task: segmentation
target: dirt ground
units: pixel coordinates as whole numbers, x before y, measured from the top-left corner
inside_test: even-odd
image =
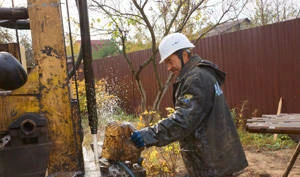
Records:
[[[271,151],[265,151],[245,150],[245,151],[249,165],[238,177],[281,177],[286,168],[288,163],[294,152],[294,149],[281,149],[283,150]],[[289,175],[289,177],[300,177],[300,157],[298,157],[294,166]]]

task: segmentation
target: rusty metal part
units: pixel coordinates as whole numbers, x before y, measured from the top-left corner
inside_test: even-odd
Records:
[[[95,84],[93,71],[92,62],[91,44],[89,27],[88,10],[87,5],[87,1],[78,1],[79,5],[80,26],[81,36],[81,43],[83,55],[84,72],[85,80],[86,95],[87,101],[87,107],[89,114],[88,113],[89,124],[91,131],[92,134],[97,134],[98,121],[97,116],[96,102],[95,93]]]
[[[48,162],[49,156],[50,147],[51,143],[42,143],[42,144],[11,147],[6,147],[0,151],[0,176],[5,177],[44,177]]]
[[[0,20],[0,26],[5,28],[18,29],[30,29],[30,24],[29,20]]]
[[[49,137],[53,144],[50,155],[48,167],[48,172],[49,176],[53,174],[60,176],[68,177],[65,173],[73,173],[77,171],[81,171],[81,167],[79,167],[78,158],[83,153],[78,149],[75,133],[73,129],[73,122],[71,112],[69,86],[66,69],[66,55],[64,45],[64,35],[61,11],[61,6],[60,1],[54,0],[28,0],[28,10],[31,28],[33,51],[37,66],[29,73],[29,78],[30,84],[25,84],[27,90],[22,90],[28,94],[28,86],[33,88],[30,90],[36,91],[39,97],[37,101],[38,109],[32,112],[43,112],[49,121]],[[20,107],[17,113],[24,111],[24,107]],[[18,104],[22,104],[23,100]]]
[[[4,147],[0,149],[0,176],[7,177],[44,177],[48,164],[49,159],[49,155],[51,144],[48,138],[48,126],[47,119],[43,116],[36,113],[25,113],[17,119],[10,125],[7,137],[10,136],[10,140],[8,144]]]
[[[13,146],[18,146],[22,145],[31,144],[45,143],[49,142],[48,131],[48,126],[47,119],[43,116],[36,113],[26,113],[22,115],[12,123],[9,127],[9,134],[11,138],[10,146],[15,147]]]
[[[28,12],[27,8],[0,8],[0,20],[14,20],[23,19],[27,19],[29,18],[28,13]]]
[[[71,108],[72,118],[73,130],[76,143],[75,145],[77,153],[77,157],[76,159],[79,172],[83,173],[84,175],[84,163],[82,147],[83,137],[84,135],[83,130],[81,126],[81,120],[79,104],[78,100],[74,99],[72,99],[71,102]]]

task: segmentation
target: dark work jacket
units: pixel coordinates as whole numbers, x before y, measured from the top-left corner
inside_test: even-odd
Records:
[[[146,146],[163,146],[171,143],[175,141],[179,141],[181,149],[181,154],[187,169],[191,177],[221,177],[230,175],[244,168],[248,165],[246,158],[229,109],[225,100],[224,95],[220,86],[224,82],[225,74],[221,71],[211,62],[204,60],[197,56],[193,56],[184,66],[176,80],[173,90],[174,94],[175,112],[169,117],[150,127],[140,130]]]

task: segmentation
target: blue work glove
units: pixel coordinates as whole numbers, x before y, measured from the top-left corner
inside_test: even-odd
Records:
[[[140,148],[145,146],[143,138],[140,132],[138,131],[134,131],[131,136],[131,141],[134,143],[136,147]]]

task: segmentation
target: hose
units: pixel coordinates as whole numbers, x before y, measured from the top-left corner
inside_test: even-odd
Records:
[[[134,173],[122,162],[117,162],[117,164],[121,166],[131,177],[135,177]]]

